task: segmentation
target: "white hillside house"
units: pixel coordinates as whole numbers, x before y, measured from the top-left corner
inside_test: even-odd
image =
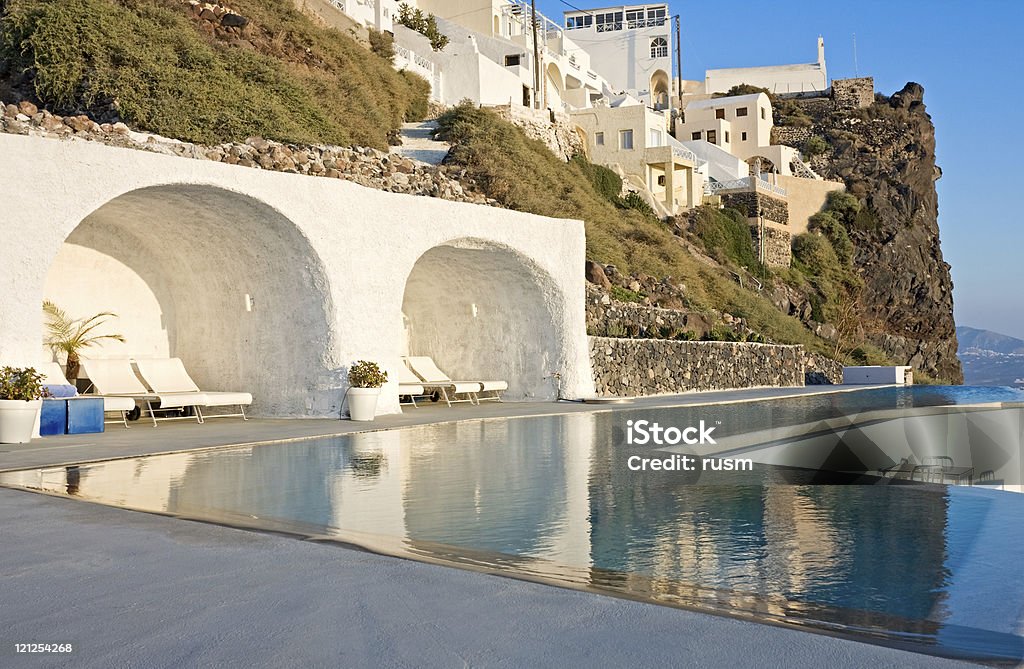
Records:
[[[564,24],[573,42],[588,54],[595,69],[604,76],[615,93],[625,93],[657,109],[667,109],[670,103],[673,71],[671,24],[666,2],[568,11],[564,13]]]

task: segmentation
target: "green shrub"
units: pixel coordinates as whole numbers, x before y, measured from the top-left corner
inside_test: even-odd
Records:
[[[354,363],[349,369],[348,376],[350,386],[356,388],[379,388],[386,383],[388,376],[387,372],[380,369],[377,363],[369,361],[361,360]]]
[[[701,206],[691,216],[693,232],[701,241],[709,255],[723,261],[728,260],[752,270],[761,269],[755,253],[750,227],[743,213],[733,209],[719,210],[711,206]]]
[[[644,198],[638,193],[634,191],[630,191],[619,201],[622,208],[635,210],[648,217],[656,217],[654,210]]]
[[[390,33],[369,28],[369,42],[371,51],[382,58],[390,61],[395,57],[394,40],[392,33]]]
[[[441,51],[449,42],[449,38],[440,31],[436,22],[436,18],[433,14],[425,13],[418,8],[414,9],[406,3],[400,3],[398,23],[418,32],[428,38],[434,51]]]
[[[805,141],[803,148],[803,152],[806,156],[810,157],[822,154],[829,148],[824,138],[818,135],[812,135]]]
[[[572,158],[572,162],[580,169],[597,192],[608,201],[614,203],[618,203],[622,187],[622,179],[615,171],[607,167],[589,162],[583,155],[577,155]]]
[[[856,197],[843,191],[833,191],[828,194],[826,202],[825,210],[831,214],[838,220],[848,227],[854,225],[857,216],[861,209],[861,203]]]
[[[612,285],[610,291],[611,297],[619,301],[637,303],[643,302],[644,296],[637,292],[617,285]]]
[[[831,275],[839,266],[839,261],[830,241],[824,235],[814,232],[810,232],[793,237],[793,256],[807,269],[810,274],[827,277]]]
[[[2,367],[0,371],[0,400],[32,401],[42,398],[45,392],[42,386],[43,376],[33,368],[22,368]]]
[[[845,226],[830,213],[826,211],[815,214],[809,219],[808,230],[820,232],[828,238],[839,261],[847,265],[853,262],[854,246]]]
[[[251,48],[204,35],[178,0],[8,0],[0,24],[0,81],[17,79],[27,72],[37,101],[59,114],[116,102],[121,119],[133,127],[178,139],[209,144],[246,139],[255,135],[290,143],[386,146],[388,133],[397,129],[412,107],[426,104],[427,87],[415,85],[394,71],[389,61],[368,51],[344,33],[316,25],[288,0],[233,0],[231,7],[250,20],[246,37]]]

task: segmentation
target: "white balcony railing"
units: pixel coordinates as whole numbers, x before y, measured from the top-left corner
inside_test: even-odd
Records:
[[[742,178],[724,182],[708,181],[705,186],[705,193],[708,195],[714,195],[723,191],[738,190],[751,190],[749,189],[762,190],[783,197],[787,197],[787,192],[785,188],[771,183],[764,179],[756,176],[749,176]]]
[[[672,145],[672,154],[696,164],[698,161],[696,154],[685,147],[677,146]]]

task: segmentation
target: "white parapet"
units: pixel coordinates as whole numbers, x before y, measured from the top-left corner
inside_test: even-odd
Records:
[[[908,366],[855,366],[843,368],[843,385],[877,385],[882,384],[913,385],[912,367]]]

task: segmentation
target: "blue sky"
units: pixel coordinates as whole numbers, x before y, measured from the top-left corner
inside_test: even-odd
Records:
[[[855,33],[859,75],[875,77],[876,90],[890,95],[911,80],[925,87],[925,102],[937,130],[937,161],[944,174],[938,183],[940,232],[944,257],[953,267],[956,322],[1024,338],[1024,214],[1024,80],[1020,74],[1024,63],[1024,0],[977,0],[970,2],[901,0],[751,2],[708,3],[690,0],[670,2],[671,12],[681,14],[684,78],[700,80],[705,69],[815,61],[815,39],[824,36],[829,77],[843,78],[855,75],[852,41]],[[539,0],[537,9],[558,22],[567,6],[558,0]],[[584,9],[603,5],[575,0],[571,3]],[[744,14],[757,18],[744,22]]]

